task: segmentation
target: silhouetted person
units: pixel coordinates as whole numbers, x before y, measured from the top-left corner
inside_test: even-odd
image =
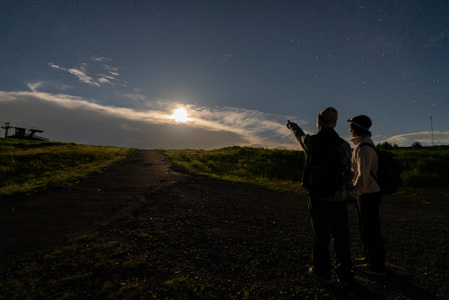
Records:
[[[386,275],[385,264],[385,256],[384,241],[381,232],[379,214],[381,199],[380,187],[376,180],[375,175],[378,169],[378,159],[376,151],[370,146],[362,146],[365,144],[370,144],[374,146],[371,136],[370,128],[372,124],[371,120],[368,116],[360,115],[348,120],[349,128],[352,135],[352,141],[355,146],[352,155],[351,163],[354,174],[353,183],[353,188],[349,194],[348,199],[357,201],[362,241],[366,252],[364,258],[365,264],[358,266],[358,269],[371,274],[382,275]]]
[[[350,162],[351,154],[351,149],[349,144],[338,136],[334,129],[338,116],[336,109],[329,107],[318,113],[317,124],[319,132],[314,135],[306,135],[298,125],[292,122],[288,121],[287,127],[292,131],[304,150],[306,157],[303,176],[303,186],[308,192],[308,204],[311,217],[314,240],[312,255],[312,262],[313,266],[309,268],[309,273],[323,283],[330,283],[332,279],[332,271],[330,259],[330,241],[332,236],[337,263],[336,270],[340,282],[348,282],[351,278],[351,271],[352,267],[350,250],[346,193],[347,189],[352,187],[352,175]]]

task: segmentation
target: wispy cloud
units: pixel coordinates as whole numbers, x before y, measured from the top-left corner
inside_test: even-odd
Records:
[[[92,77],[91,78],[88,74],[87,76],[87,71],[86,64],[82,64],[80,67],[76,68],[65,68],[57,65],[53,63],[49,63],[49,66],[54,69],[69,73],[77,77],[79,81],[80,81],[89,85],[94,86],[100,87],[100,83]]]
[[[72,87],[71,85],[65,84],[60,84],[60,83],[56,85],[54,82],[34,82],[32,83],[27,83],[27,85],[30,91],[34,92],[38,92],[44,89],[49,88],[56,88],[57,90],[64,91],[70,90]]]
[[[189,111],[194,125],[206,128],[210,130],[223,130],[237,133],[243,136],[250,142],[252,146],[258,146],[273,147],[280,146],[280,141],[283,141],[282,147],[286,147],[287,137],[291,134],[286,128],[284,124],[285,116],[264,113],[259,111],[249,110],[241,108],[229,107],[217,108],[213,109],[205,107],[197,107],[199,108],[190,107]],[[288,143],[289,147],[292,144]]]
[[[34,83],[28,83],[27,85],[29,89],[33,92],[38,92],[39,88],[40,88],[44,85],[46,84],[43,82],[36,82]]]
[[[89,63],[83,63],[76,67],[63,67],[52,62],[48,64],[51,68],[57,70],[68,73],[74,76],[81,82],[86,84],[90,86],[100,87],[104,85],[117,86],[126,86],[127,83],[119,78],[120,76],[119,69],[105,63],[111,60],[103,57],[92,57]]]
[[[89,59],[92,61],[97,62],[101,62],[112,61],[112,59],[104,57],[96,56],[94,56]]]
[[[393,136],[380,142],[388,142],[392,144],[396,144],[399,146],[406,147],[411,146],[414,142],[418,142],[424,145],[432,145],[432,132],[428,131],[424,131],[426,132],[411,133]],[[445,145],[449,144],[449,131],[443,132],[437,131],[433,131],[433,143],[436,145]]]

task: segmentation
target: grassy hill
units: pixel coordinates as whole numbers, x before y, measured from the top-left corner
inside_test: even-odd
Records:
[[[36,190],[68,185],[93,173],[98,172],[128,155],[132,149],[114,147],[94,146],[66,143],[33,141],[9,139],[0,139],[0,197],[20,193],[24,193]],[[276,190],[303,192],[300,182],[303,169],[304,155],[303,151],[243,147],[233,146],[215,150],[159,150],[169,157],[174,167],[177,171],[208,176],[225,180],[243,182],[260,185]],[[404,187],[449,187],[449,146],[436,146],[434,147],[402,148],[387,149],[396,154],[403,169],[402,178]]]
[[[26,193],[32,191],[55,187],[65,186],[74,182],[91,174],[102,170],[111,164],[125,157],[132,150],[128,148],[94,146],[66,143],[36,141],[13,139],[2,139],[0,141],[0,197],[20,193]]]

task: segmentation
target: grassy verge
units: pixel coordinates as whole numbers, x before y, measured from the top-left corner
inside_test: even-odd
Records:
[[[274,190],[304,192],[300,184],[304,158],[304,153],[300,151],[270,149],[258,148],[240,147],[234,146],[211,151],[201,150],[161,150],[164,154],[168,156],[174,169],[180,172],[209,176],[215,178],[264,186]]]
[[[399,161],[402,167],[403,171],[401,176],[404,186],[409,187],[431,188],[440,187],[444,188],[449,186],[449,146],[433,146],[435,147],[407,148],[390,149],[390,151],[396,154]]]
[[[63,143],[21,140],[7,139],[0,139],[0,197],[21,193],[26,193],[51,187],[56,187],[65,186],[72,183],[93,173],[98,172],[110,165],[126,157],[132,149],[126,148],[95,146]]]
[[[242,182],[264,186],[270,189],[299,192],[305,192],[300,185],[304,162],[304,153],[300,151],[242,147],[228,147],[216,150],[160,150],[170,158],[174,169],[178,171],[187,173],[203,175],[226,180]],[[436,147],[406,148],[387,149],[396,154],[403,171],[401,176],[403,183],[403,187],[449,187],[449,146],[440,146]]]

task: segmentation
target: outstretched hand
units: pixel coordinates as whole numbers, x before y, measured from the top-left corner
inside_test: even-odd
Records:
[[[286,125],[288,129],[291,129],[293,124],[295,123],[291,122],[290,121],[289,119],[287,124],[288,125]]]

